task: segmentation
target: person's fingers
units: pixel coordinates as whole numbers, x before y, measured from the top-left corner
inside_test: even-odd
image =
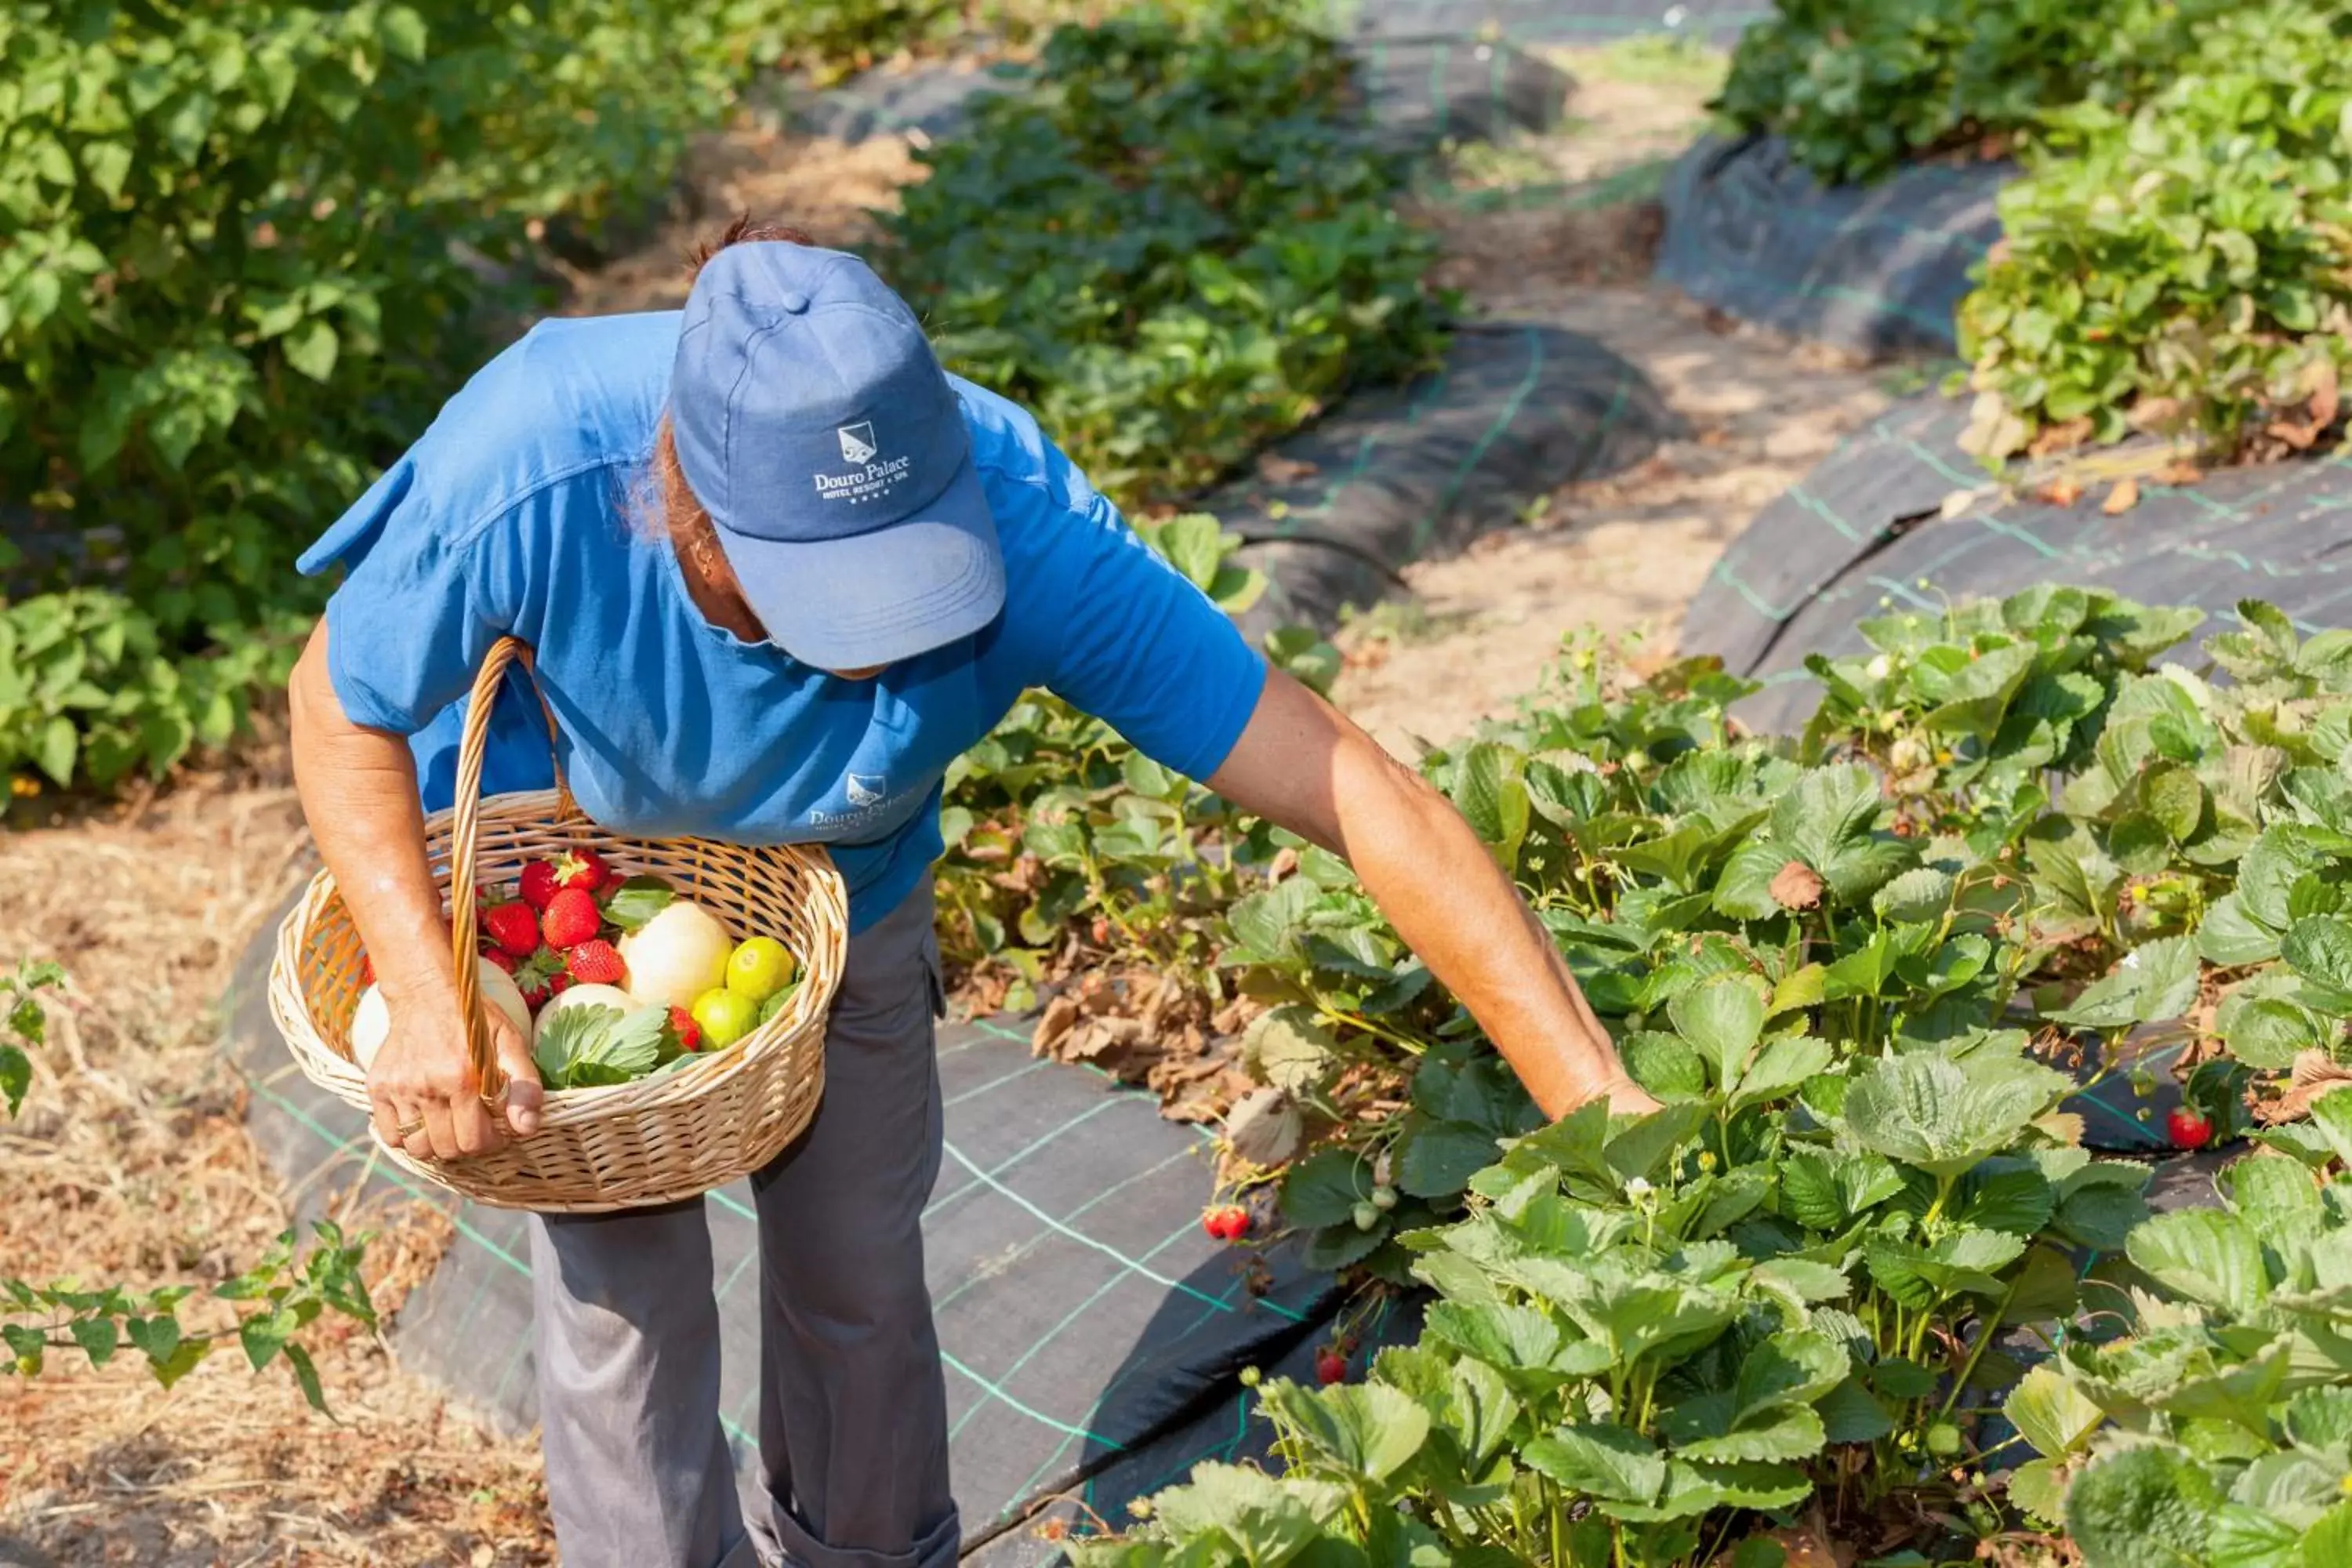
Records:
[[[415,1115],[421,1115],[425,1122],[423,1133],[432,1157],[444,1161],[457,1159],[462,1152],[457,1140],[451,1103],[446,1100],[427,1102],[416,1108]]]
[[[404,1142],[401,1130],[403,1124],[412,1117],[412,1113],[404,1111],[388,1094],[379,1093],[372,1096],[372,1121],[380,1138],[387,1146],[401,1147]]]
[[[518,1032],[505,1026],[499,1034],[499,1061],[508,1079],[505,1091],[504,1118],[507,1126],[516,1136],[529,1136],[539,1129],[545,1093],[528,1049]]]
[[[450,1110],[454,1135],[461,1155],[479,1155],[498,1147],[505,1141],[493,1109],[477,1097],[467,1097],[452,1103]]]
[[[435,1157],[428,1129],[429,1121],[421,1104],[404,1104],[397,1107],[398,1121],[394,1142],[414,1159],[427,1160]]]

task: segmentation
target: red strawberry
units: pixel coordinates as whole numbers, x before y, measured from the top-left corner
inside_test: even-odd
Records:
[[[527,957],[539,949],[541,936],[539,921],[528,906],[517,901],[494,905],[482,912],[481,928],[497,945],[517,957]]]
[[[1248,1233],[1250,1221],[1247,1212],[1237,1205],[1224,1205],[1208,1210],[1203,1216],[1203,1229],[1213,1239],[1226,1241],[1238,1240]]]
[[[486,949],[481,952],[481,957],[511,975],[515,973],[521,961],[501,948],[493,946]]]
[[[542,860],[533,860],[523,867],[519,879],[520,899],[534,910],[543,911],[562,886],[557,868],[553,863]]]
[[[2213,1128],[2210,1121],[2192,1108],[2184,1105],[2172,1110],[2167,1118],[2167,1132],[2175,1148],[2189,1150],[2201,1148],[2210,1142],[2213,1134]]]
[[[582,848],[568,852],[554,864],[554,872],[557,882],[562,888],[577,888],[593,894],[614,879],[612,870],[593,849]]]
[[[543,947],[517,963],[512,973],[528,1006],[534,1011],[541,1007],[561,988],[552,984],[557,979],[568,980],[562,970],[562,957],[551,949]]]
[[[615,947],[602,939],[591,939],[572,948],[566,957],[566,967],[573,979],[583,984],[620,984],[625,973],[625,968]]]
[[[700,1028],[688,1010],[682,1007],[674,1006],[669,1009],[669,1023],[682,1051],[690,1053],[698,1050],[701,1043]]]
[[[603,915],[591,892],[582,888],[567,887],[560,890],[551,901],[541,918],[541,926],[549,945],[566,950],[596,938],[603,926]]]
[[[1316,1361],[1316,1374],[1319,1384],[1328,1386],[1344,1382],[1348,1376],[1349,1366],[1347,1359],[1335,1349],[1327,1348],[1318,1352]]]
[[[551,996],[560,994],[570,988],[573,983],[573,977],[567,973],[559,970],[549,977],[548,986]]]

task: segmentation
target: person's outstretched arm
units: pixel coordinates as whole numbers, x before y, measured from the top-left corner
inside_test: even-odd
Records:
[[[1547,1115],[1558,1118],[1594,1097],[1604,1097],[1619,1110],[1652,1110],[1656,1103],[1627,1077],[1608,1035],[1595,1017],[1553,942],[1470,826],[1446,799],[1328,704],[1281,671],[1272,671],[1244,731],[1207,785],[1223,797],[1345,858],[1405,942],[1477,1020]]]
[[[426,858],[416,775],[407,742],[394,733],[352,723],[335,693],[327,661],[328,631],[323,620],[313,633],[289,683],[294,770],[300,802],[322,858],[333,875],[364,943],[390,1016],[391,1032],[367,1073],[375,1122],[383,1138],[416,1157],[447,1159],[486,1152],[503,1140],[499,1121],[482,1101],[469,1064],[448,926]],[[487,1015],[508,1078],[507,1124],[520,1136],[536,1131],[542,1092],[527,1047],[502,1012],[494,1007]],[[399,1128],[421,1121],[423,1127],[403,1140]]]

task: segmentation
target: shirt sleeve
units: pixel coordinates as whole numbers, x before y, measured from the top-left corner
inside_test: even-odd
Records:
[[[1204,779],[1223,765],[1255,710],[1267,677],[1265,659],[1210,598],[1134,533],[1108,500],[1092,493],[1054,520],[1036,580],[1026,585],[1033,613],[1048,619],[1049,667],[1041,681],[1050,691],[1110,724],[1148,757],[1192,779]]]
[[[446,518],[418,483],[410,458],[404,458],[300,560],[301,570],[317,574],[341,564],[347,572],[327,604],[328,668],[338,700],[352,722],[406,736],[415,734],[467,691],[491,645],[511,626],[518,583],[509,532],[480,519]]]

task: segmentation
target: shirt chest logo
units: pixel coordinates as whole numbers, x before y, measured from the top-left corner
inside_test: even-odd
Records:
[[[874,805],[883,801],[887,795],[887,781],[882,775],[850,773],[845,777],[845,796],[851,806],[861,807]]]

